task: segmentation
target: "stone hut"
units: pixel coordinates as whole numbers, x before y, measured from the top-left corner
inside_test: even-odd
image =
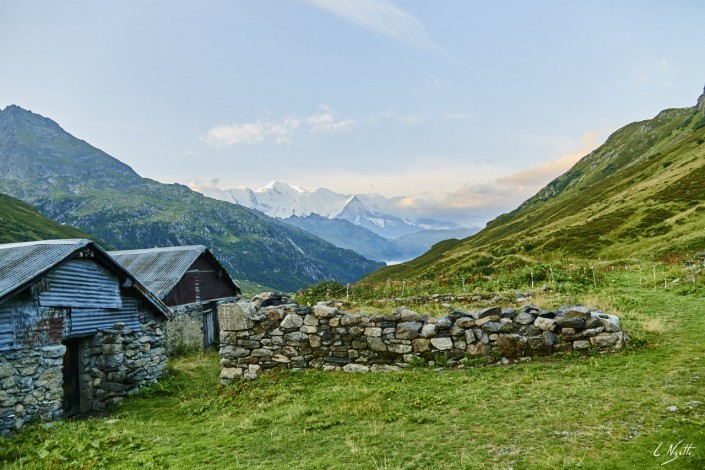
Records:
[[[165,346],[170,354],[182,346],[193,348],[207,348],[215,344],[219,337],[217,306],[222,303],[236,301],[241,292],[227,271],[209,249],[202,245],[195,245],[109,252],[108,253],[132,273],[173,311],[175,319],[167,324]]]
[[[128,271],[115,261],[102,249],[90,240],[73,239],[6,244],[0,245],[0,434],[6,434],[33,420],[51,420],[121,402],[125,396],[137,392],[143,384],[156,381],[166,366],[167,357],[163,345],[163,322],[172,315],[168,308]]]

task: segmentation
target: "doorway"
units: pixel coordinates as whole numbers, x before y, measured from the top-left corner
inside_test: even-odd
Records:
[[[204,348],[208,349],[214,346],[219,339],[219,328],[217,312],[217,305],[214,301],[204,305],[203,315]]]
[[[79,376],[80,375],[79,362],[79,339],[70,339],[63,342],[66,347],[66,351],[63,358],[63,418],[72,416],[80,412],[81,402],[81,396]]]

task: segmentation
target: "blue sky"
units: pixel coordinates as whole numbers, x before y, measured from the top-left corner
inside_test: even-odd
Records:
[[[625,124],[652,117],[663,108],[693,106],[705,83],[705,54],[702,47],[702,21],[705,16],[705,1],[522,1],[334,0],[69,1],[3,0],[0,7],[0,108],[13,103],[53,119],[68,131],[132,166],[141,176],[200,187],[260,187],[275,179],[311,189],[325,187],[341,193],[373,193],[404,197],[402,205],[409,214],[449,219],[468,224],[482,223],[522,202]]]

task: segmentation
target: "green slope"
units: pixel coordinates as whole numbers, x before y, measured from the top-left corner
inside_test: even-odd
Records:
[[[365,277],[365,281],[378,281],[392,278],[433,276],[437,273],[469,272],[486,265],[516,265],[567,258],[625,260],[659,260],[676,255],[688,255],[695,251],[705,250],[705,93],[694,108],[664,110],[652,119],[628,125],[611,135],[603,145],[582,159],[569,171],[556,179],[516,209],[493,220],[479,233],[463,240],[438,244],[422,256],[407,263],[386,268]]]
[[[62,225],[44,216],[31,206],[7,195],[0,194],[0,239],[0,243],[9,243],[53,239],[86,238],[98,241],[97,239],[75,228]]]
[[[349,250],[344,250],[306,232],[241,206],[208,198],[182,185],[161,183],[141,177],[125,164],[67,133],[53,121],[15,106],[10,106],[0,112],[0,190],[33,205],[46,215],[63,224],[88,231],[118,249],[125,249],[194,244],[202,244],[211,248],[235,278],[254,282],[282,290],[294,290],[319,281],[332,279],[344,282],[351,282],[384,265],[369,260]]]

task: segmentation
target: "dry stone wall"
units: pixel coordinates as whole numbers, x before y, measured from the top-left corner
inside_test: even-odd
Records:
[[[296,369],[312,368],[353,371],[399,370],[417,361],[437,361],[454,367],[469,359],[486,357],[492,360],[512,361],[531,356],[545,356],[561,351],[610,351],[624,348],[626,339],[617,316],[580,306],[567,307],[554,311],[543,310],[529,304],[519,309],[492,307],[472,312],[452,311],[441,318],[433,318],[402,307],[392,315],[351,314],[324,303],[311,307],[288,303],[277,305],[276,301],[262,302],[261,298],[254,301],[220,305],[219,312],[221,343],[221,384],[226,384],[237,378],[253,378],[262,370],[279,368]]]

